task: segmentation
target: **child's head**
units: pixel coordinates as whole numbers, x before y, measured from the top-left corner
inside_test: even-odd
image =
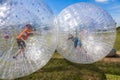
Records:
[[[25,27],[31,29],[32,29],[32,26],[29,24],[28,23]]]
[[[35,31],[36,30],[31,24],[27,24],[26,27],[26,28],[31,29]]]

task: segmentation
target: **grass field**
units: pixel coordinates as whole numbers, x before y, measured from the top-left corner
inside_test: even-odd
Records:
[[[106,80],[106,77],[103,71],[98,68],[95,64],[85,65],[80,65],[71,63],[67,61],[62,58],[53,58],[43,69],[36,72],[26,77],[17,79],[15,80]]]
[[[45,66],[40,70],[39,70],[32,74],[24,77],[22,78],[14,79],[17,80],[120,80],[120,62],[104,61],[102,60],[93,64],[89,64],[85,65],[81,64],[75,64],[70,62],[66,60],[56,52],[53,57],[46,66]],[[117,35],[116,41],[114,46],[115,50],[116,48],[119,52],[120,48],[120,32],[118,32]]]
[[[54,56],[46,66],[40,70],[28,76],[21,78],[15,80],[120,80],[120,63],[116,62],[108,62],[100,61],[93,64],[89,64],[85,65],[81,64],[75,64],[68,61],[64,59],[60,55],[56,53]]]

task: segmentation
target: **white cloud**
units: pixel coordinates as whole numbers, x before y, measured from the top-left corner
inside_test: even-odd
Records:
[[[107,2],[109,0],[94,0],[97,2]]]

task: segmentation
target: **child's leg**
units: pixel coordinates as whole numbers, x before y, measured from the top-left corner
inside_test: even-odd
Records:
[[[82,48],[78,45],[77,48],[78,51],[80,52]]]
[[[16,56],[15,54],[16,58],[21,52],[21,49],[20,49],[16,52]]]
[[[77,41],[74,41],[74,48],[77,48]]]
[[[15,58],[21,53],[21,49],[20,49],[14,54],[16,55],[12,57]]]
[[[17,52],[16,51],[15,56],[12,57],[15,58],[20,54],[21,50],[21,44],[20,40],[17,39],[16,42],[17,40],[18,48],[19,48]]]
[[[26,44],[23,40],[22,43],[22,53],[25,58],[25,54]]]
[[[23,48],[22,51],[23,56],[25,57],[25,48]]]

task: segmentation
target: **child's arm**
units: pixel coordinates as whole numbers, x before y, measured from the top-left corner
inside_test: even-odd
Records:
[[[68,39],[68,40],[73,39],[73,36],[70,36]]]
[[[33,31],[31,32],[27,32],[30,34],[37,34],[41,35],[41,32]]]

